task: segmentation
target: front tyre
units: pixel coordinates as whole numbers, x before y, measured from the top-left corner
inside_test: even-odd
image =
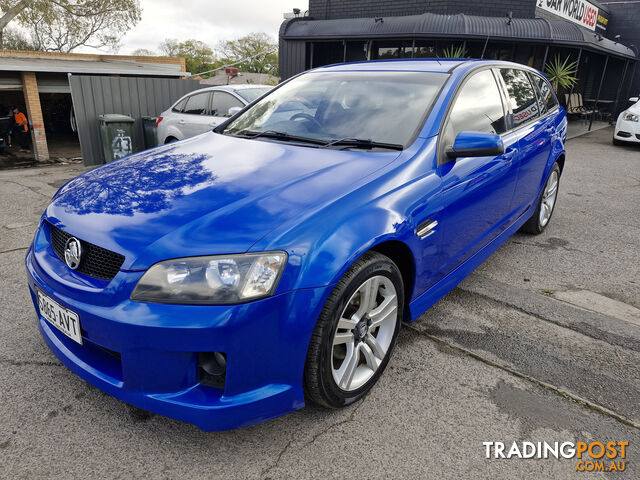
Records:
[[[334,408],[346,406],[363,397],[374,385],[386,367],[393,349],[403,315],[404,295],[402,278],[398,268],[387,256],[374,252],[368,252],[356,261],[337,284],[328,299],[319,317],[310,342],[304,372],[304,385],[307,399],[324,406]]]
[[[551,219],[556,203],[558,191],[560,175],[560,168],[557,162],[553,166],[538,200],[537,209],[531,218],[523,225],[522,230],[532,234],[539,234],[543,232]]]

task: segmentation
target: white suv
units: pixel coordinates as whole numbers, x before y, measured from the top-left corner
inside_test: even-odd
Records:
[[[157,118],[157,137],[159,145],[172,142],[203,133],[213,128],[221,123],[241,109],[273,88],[272,86],[245,84],[241,85],[234,85],[211,87],[196,90],[184,96]]]

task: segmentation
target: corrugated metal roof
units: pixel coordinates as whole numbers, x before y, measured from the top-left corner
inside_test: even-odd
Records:
[[[176,64],[147,63],[130,60],[93,60],[46,58],[37,58],[0,56],[0,71],[19,71],[88,74],[111,74],[145,76],[162,76],[175,77],[184,76],[185,72],[180,72],[180,66]]]
[[[488,34],[491,38],[504,39],[545,41],[550,43],[571,44],[579,46],[586,46],[612,54],[635,58],[634,51],[623,45],[604,38],[600,40],[591,32],[567,21],[561,20],[549,20],[542,18],[528,19],[514,18],[509,25],[505,17],[495,17],[473,16],[461,14],[454,15],[426,14],[396,17],[385,17],[381,22],[371,18],[339,19],[329,20],[311,20],[304,18],[290,20],[281,31],[281,35],[285,40],[306,39],[346,39],[351,38],[457,36],[464,38],[485,38]]]

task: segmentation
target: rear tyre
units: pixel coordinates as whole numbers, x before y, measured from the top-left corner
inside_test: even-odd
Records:
[[[522,231],[533,234],[538,234],[542,233],[549,223],[551,219],[556,204],[560,177],[560,168],[557,162],[555,163],[550,173],[539,197],[536,210],[533,215],[522,227]]]
[[[167,137],[165,140],[165,144],[168,144],[173,143],[178,141],[178,139],[174,137]]]
[[[368,252],[358,259],[337,284],[325,304],[312,335],[307,355],[304,373],[304,387],[307,399],[326,407],[337,408],[349,405],[360,399],[371,389],[383,372],[391,355],[403,316],[404,298],[403,282],[399,269],[387,256],[374,252]]]

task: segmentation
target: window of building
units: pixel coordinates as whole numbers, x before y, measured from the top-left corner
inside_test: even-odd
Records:
[[[393,40],[395,41],[373,41],[372,56],[375,59],[409,58],[413,57],[412,56],[413,41]]]

